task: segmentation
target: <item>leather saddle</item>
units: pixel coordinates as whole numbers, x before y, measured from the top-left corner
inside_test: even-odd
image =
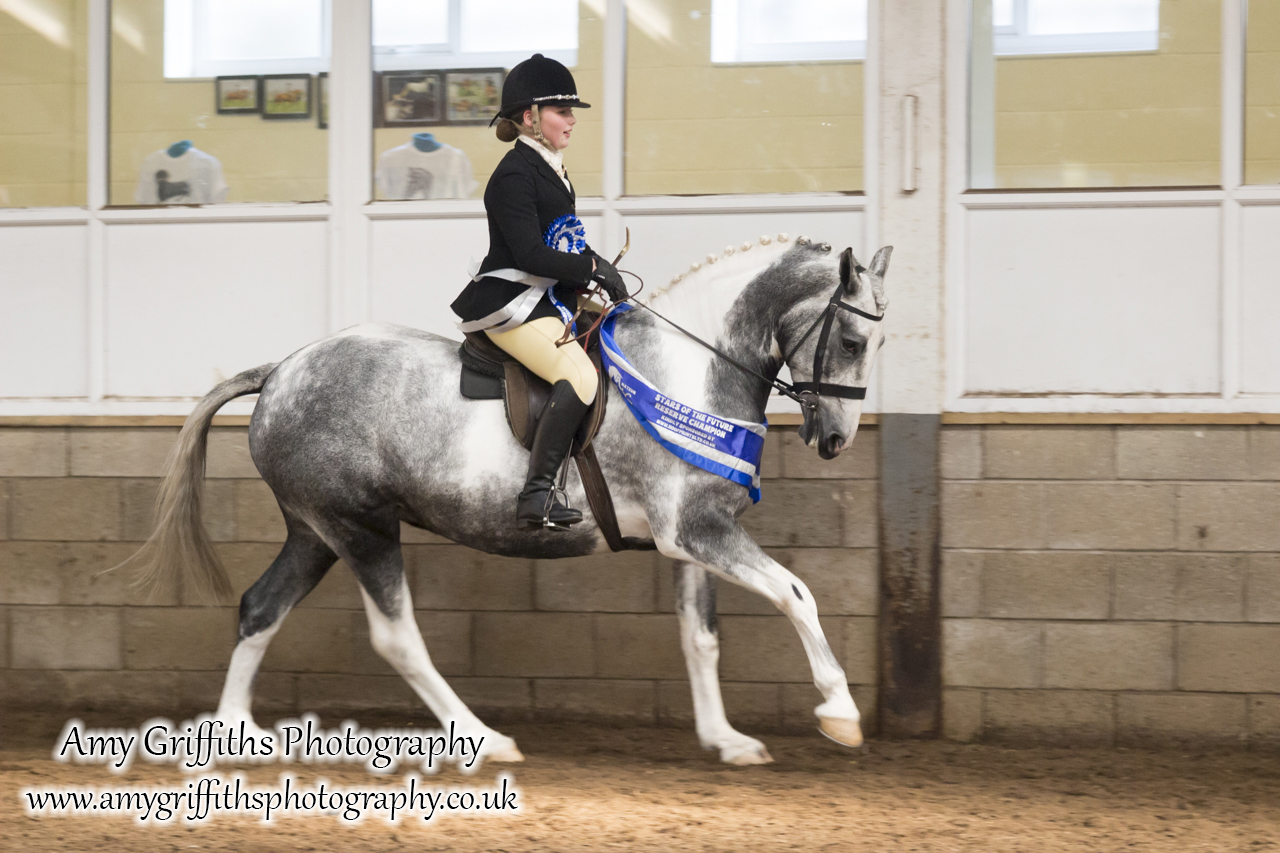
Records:
[[[459,352],[461,362],[460,391],[463,397],[475,400],[502,399],[513,436],[527,449],[531,449],[538,422],[551,392],[551,385],[536,375],[481,333],[467,333]],[[595,365],[599,384],[596,397],[584,418],[570,450],[575,461],[595,520],[612,551],[631,550],[651,550],[656,546],[650,541],[621,535],[610,493],[592,445],[593,440],[604,419],[608,394],[607,380],[601,366],[598,336],[594,336],[586,352]],[[589,328],[596,316],[584,313],[578,320]]]
[[[467,333],[459,354],[462,362],[460,389],[462,396],[471,399],[502,399],[513,436],[527,449],[531,449],[537,425],[551,392],[551,385],[536,375],[481,333]],[[589,445],[604,418],[607,395],[597,342],[589,349],[588,354],[596,368],[599,384],[596,397],[584,417],[574,444],[574,450]]]

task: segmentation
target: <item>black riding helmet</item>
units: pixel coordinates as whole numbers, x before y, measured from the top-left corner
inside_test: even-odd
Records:
[[[540,106],[566,106],[588,108],[592,105],[579,101],[574,77],[562,63],[538,53],[529,58],[515,65],[506,76],[503,84],[500,109],[490,125],[500,118],[516,119],[524,110],[536,104]]]

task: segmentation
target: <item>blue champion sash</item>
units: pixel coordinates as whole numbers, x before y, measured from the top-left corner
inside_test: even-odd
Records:
[[[759,469],[767,423],[758,424],[709,414],[678,402],[662,394],[632,366],[621,352],[613,337],[614,325],[618,316],[631,310],[631,306],[623,304],[613,309],[600,328],[601,352],[604,367],[628,407],[639,423],[661,446],[688,463],[746,487],[753,502],[760,501]]]

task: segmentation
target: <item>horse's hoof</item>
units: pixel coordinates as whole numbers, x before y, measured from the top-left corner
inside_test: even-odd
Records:
[[[722,747],[720,751],[721,761],[732,765],[741,766],[761,765],[774,762],[765,745],[753,739],[746,742]]]
[[[486,743],[481,752],[481,758],[486,761],[490,761],[506,763],[524,762],[524,757],[512,738],[495,732],[487,736]]]
[[[832,718],[819,718],[820,722],[819,731],[830,739],[844,746],[857,747],[863,744],[863,737],[859,720]]]

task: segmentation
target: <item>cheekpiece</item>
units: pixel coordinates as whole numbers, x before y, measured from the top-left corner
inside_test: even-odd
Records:
[[[546,245],[558,251],[574,254],[582,254],[586,248],[585,235],[585,227],[579,218],[571,214],[565,214],[552,222],[544,235],[544,241]]]

